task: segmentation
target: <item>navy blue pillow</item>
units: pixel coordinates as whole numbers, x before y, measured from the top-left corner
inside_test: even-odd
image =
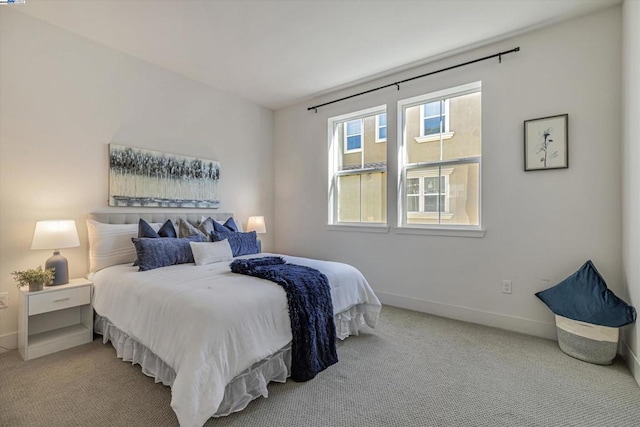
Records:
[[[138,237],[141,238],[141,237],[146,238],[156,238],[160,237],[158,233],[143,219],[139,219],[138,230]]]
[[[589,260],[576,272],[555,286],[535,294],[538,298],[546,304],[555,314],[575,320],[598,325],[612,327],[620,327],[636,321],[636,313],[635,309],[616,296],[612,291],[608,289],[606,283],[591,261]]]
[[[257,236],[255,231],[246,233],[238,232],[214,232],[210,233],[213,241],[220,241],[226,239],[228,240],[234,257],[244,255],[260,253],[260,247],[257,240]]]
[[[200,242],[202,238],[198,235],[181,238],[131,238],[137,251],[139,271],[145,271],[172,265],[195,262],[192,253],[189,242]]]
[[[232,231],[237,232],[238,232],[238,228],[233,218],[234,217],[230,217],[225,221],[226,222],[222,225]]]
[[[235,222],[232,217],[229,217],[225,222],[224,224],[221,224],[214,220],[212,220],[213,226],[213,231],[221,233],[228,232],[238,232],[238,228]]]
[[[221,224],[214,220],[212,220],[213,230],[213,232],[224,233],[233,231]]]
[[[171,220],[167,220],[161,227],[157,233],[144,219],[140,219],[138,229],[138,238],[176,238],[177,236],[173,225]],[[138,266],[139,264],[138,258],[133,262],[133,266]]]
[[[177,238],[176,230],[171,220],[167,220],[162,226],[159,230],[157,234],[161,237],[170,238]]]
[[[174,227],[171,220],[167,220],[161,227],[157,233],[148,222],[140,218],[138,228],[138,237],[150,238],[169,237],[177,237]]]

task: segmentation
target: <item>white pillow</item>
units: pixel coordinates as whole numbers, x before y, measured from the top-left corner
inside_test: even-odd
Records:
[[[226,240],[215,242],[189,242],[194,258],[196,265],[204,265],[219,262],[233,260],[233,255],[228,240]]]
[[[130,238],[138,237],[138,224],[111,224],[101,223],[91,219],[86,219],[87,225],[89,245],[89,253],[90,271],[94,272],[107,267],[119,264],[132,263],[136,260],[137,256],[136,250]],[[163,225],[160,223],[151,223],[152,228],[156,231]]]

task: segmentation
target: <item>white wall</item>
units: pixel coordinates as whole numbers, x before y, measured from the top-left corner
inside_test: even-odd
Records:
[[[35,220],[69,218],[77,220],[82,246],[61,251],[68,258],[71,278],[87,274],[86,214],[92,211],[107,209],[108,187],[108,142],[221,161],[220,212],[234,212],[246,226],[247,216],[264,213],[269,228],[273,212],[273,112],[250,102],[182,77],[60,29],[4,6],[0,11],[0,291],[9,292],[10,308],[0,312],[0,346],[15,347],[17,323],[17,291],[9,272],[42,265],[51,251],[30,251],[30,246]],[[266,250],[271,247],[271,232],[261,237]]]
[[[640,29],[638,25],[640,21],[640,2],[627,0],[623,3],[623,51],[622,84],[623,90],[622,101],[623,105],[622,172],[622,236],[623,278],[625,298],[640,311],[640,119]],[[624,330],[622,348],[631,370],[640,385],[640,328],[637,323]]]
[[[276,251],[347,262],[359,268],[386,303],[552,338],[556,335],[552,314],[533,294],[551,286],[577,270],[588,259],[592,259],[615,293],[622,289],[621,264],[620,116],[621,10],[619,6],[437,62],[424,67],[322,97],[275,112],[275,203]],[[395,126],[397,100],[476,81],[482,80],[483,125],[482,208],[485,238],[470,238],[396,234],[396,192],[397,160]],[[327,118],[387,103],[389,123],[388,151],[390,232],[386,234],[327,230]],[[523,120],[569,113],[569,170],[523,172]],[[403,84],[400,91],[391,88],[308,112],[306,107],[363,90],[515,47],[520,46],[522,51],[504,57],[501,65],[493,60]],[[513,294],[501,293],[501,279],[513,280]]]

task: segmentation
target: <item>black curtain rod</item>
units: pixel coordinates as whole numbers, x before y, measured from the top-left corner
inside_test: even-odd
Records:
[[[308,111],[313,110],[317,113],[317,109],[325,106],[363,95],[386,88],[396,86],[399,91],[401,84],[435,74],[483,61],[498,57],[500,64],[502,60],[502,56],[512,53],[521,51],[519,46],[510,50],[501,52],[473,60],[434,71],[417,76],[409,78],[385,85],[351,95],[345,97],[307,108]]]

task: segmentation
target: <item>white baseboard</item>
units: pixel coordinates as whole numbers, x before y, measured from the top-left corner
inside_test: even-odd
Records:
[[[555,324],[550,324],[523,318],[479,310],[466,307],[452,305],[382,292],[376,291],[376,294],[383,304],[431,314],[439,316],[512,331],[549,339],[557,340],[556,328]]]
[[[631,349],[623,339],[621,338],[619,348],[619,353],[623,356],[632,375],[640,387],[640,361],[638,355],[634,354]]]
[[[0,336],[0,353],[8,351],[7,349],[12,350],[17,349],[18,341],[18,336],[17,332],[10,333]]]

